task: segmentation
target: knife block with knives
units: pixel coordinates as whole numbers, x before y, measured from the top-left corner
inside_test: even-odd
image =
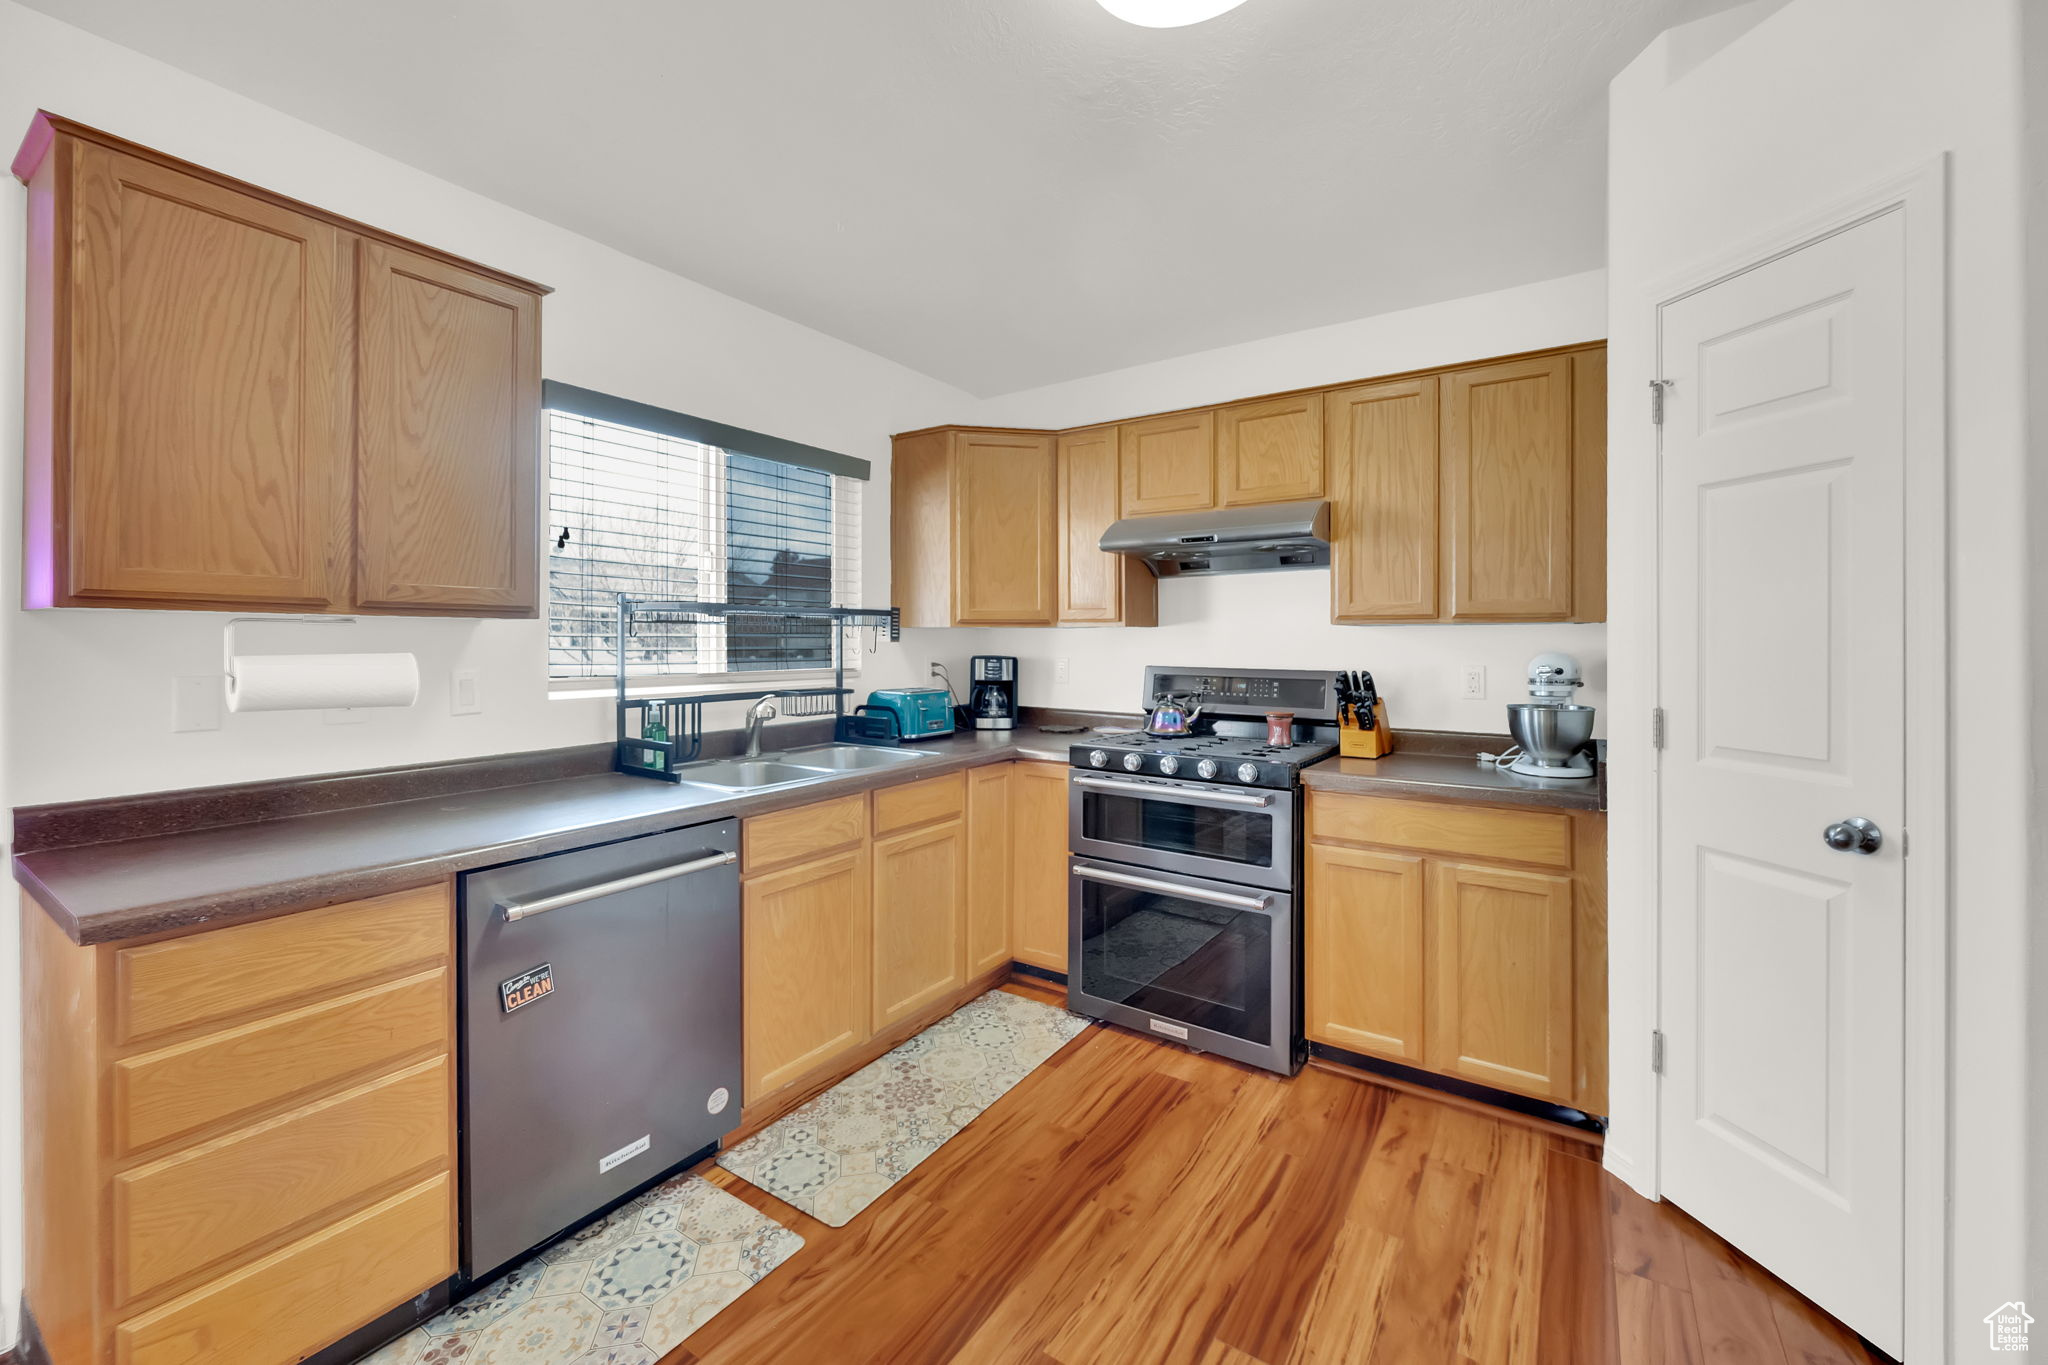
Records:
[[[1349,671],[1337,675],[1338,718],[1340,727],[1339,750],[1341,756],[1374,759],[1393,752],[1394,740],[1388,721],[1386,703],[1378,694],[1370,673]]]

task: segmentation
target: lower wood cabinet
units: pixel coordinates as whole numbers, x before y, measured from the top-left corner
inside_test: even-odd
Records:
[[[1040,762],[1016,763],[1012,779],[1013,831],[1014,835],[1011,922],[1012,949],[1015,960],[1064,974],[1068,968],[1068,769],[1063,765]]]
[[[1606,1106],[1604,817],[1596,813],[1534,810],[1310,792],[1305,927],[1305,1020],[1309,1040],[1600,1114]]]
[[[1014,772],[1024,765],[1006,762],[748,818],[742,823],[745,1101],[751,1105],[793,1083],[824,1076],[855,1051],[1011,961],[1016,819]]]
[[[1011,958],[1010,924],[1012,846],[1011,812],[1012,764],[1003,763],[967,772],[967,809],[968,867],[966,916],[966,974],[970,979],[1004,966]]]
[[[944,823],[875,841],[872,856],[873,894],[873,1027],[877,1032],[916,1013],[964,985],[967,843],[966,822],[959,814]]]
[[[76,946],[32,900],[23,911],[28,1261],[25,1297],[53,1365],[282,1365],[311,1354],[454,1274],[456,1263],[453,917],[447,886],[441,884],[283,917],[139,944]]]
[[[1310,1038],[1354,1051],[1370,1053],[1418,1065],[1424,1065],[1424,939],[1426,867],[1423,859],[1412,855],[1310,843],[1305,856],[1309,898],[1306,934],[1309,954],[1305,978],[1305,1025]]]
[[[744,1094],[748,1098],[766,1094],[824,1064],[870,1037],[869,914],[870,872],[863,819],[861,835],[852,847],[743,881]],[[751,842],[756,820],[748,820],[745,837]]]

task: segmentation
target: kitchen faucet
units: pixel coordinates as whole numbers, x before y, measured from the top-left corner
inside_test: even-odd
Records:
[[[781,694],[772,692],[764,695],[755,702],[747,713],[746,741],[743,755],[744,759],[758,759],[761,755],[761,731],[764,721],[775,717],[780,713],[772,703],[773,698]]]

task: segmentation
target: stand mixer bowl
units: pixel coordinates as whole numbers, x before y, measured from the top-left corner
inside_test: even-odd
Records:
[[[1596,708],[1581,705],[1531,702],[1507,704],[1510,734],[1537,766],[1561,768],[1569,765],[1573,755],[1591,739]]]

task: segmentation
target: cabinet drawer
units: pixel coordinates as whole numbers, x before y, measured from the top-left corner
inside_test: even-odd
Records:
[[[113,1067],[113,1113],[118,1151],[125,1155],[236,1116],[263,1109],[396,1064],[409,1057],[449,1052],[452,1042],[447,968],[438,968],[170,1047],[122,1059]]]
[[[301,1359],[454,1273],[451,1179],[445,1172],[159,1308],[120,1325],[115,1332],[115,1365],[266,1365]]]
[[[867,832],[867,798],[863,795],[854,795],[747,819],[743,823],[743,874],[748,875],[800,862],[861,843]]]
[[[113,1183],[113,1234],[118,1303],[128,1303],[195,1270],[259,1243],[409,1175],[447,1166],[452,1145],[450,1059],[439,1057],[116,1177]]]
[[[1466,857],[1568,868],[1572,863],[1570,817],[1560,812],[1515,810],[1381,797],[1311,792],[1308,801],[1309,838],[1316,840],[1385,846]]]
[[[962,816],[965,809],[965,774],[955,773],[950,775],[877,791],[873,795],[874,808],[873,833],[878,837],[920,825]]]
[[[445,889],[437,885],[116,951],[114,967],[118,1040],[126,1044],[195,1025],[304,1001],[411,966],[447,959],[451,947],[452,921]]]

